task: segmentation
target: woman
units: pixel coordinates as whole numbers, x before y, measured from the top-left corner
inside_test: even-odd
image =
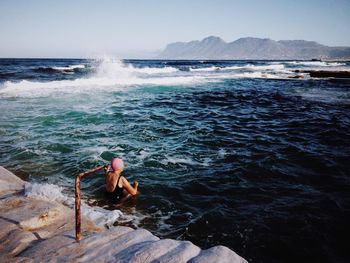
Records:
[[[113,158],[111,162],[111,166],[113,170],[114,171],[109,171],[109,166],[105,167],[104,169],[106,173],[106,186],[107,194],[112,200],[119,201],[123,198],[123,199],[129,197],[129,195],[134,196],[137,194],[138,186],[138,182],[134,181],[133,185],[130,185],[130,184],[125,177],[121,175],[124,169],[124,163],[122,159],[118,158]]]

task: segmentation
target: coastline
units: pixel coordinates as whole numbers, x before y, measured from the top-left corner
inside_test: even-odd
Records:
[[[97,226],[92,220],[82,217],[82,227],[83,241],[75,242],[74,222],[74,212],[68,207],[58,202],[25,197],[24,192],[25,182],[0,165],[0,230],[0,260],[14,262],[30,262],[53,261],[67,262],[76,261],[80,262],[95,261],[132,262],[224,262],[243,263],[247,261],[225,246],[217,246],[203,250],[188,241],[181,241],[169,239],[160,239],[144,229],[133,229],[129,227],[117,226],[110,229]]]

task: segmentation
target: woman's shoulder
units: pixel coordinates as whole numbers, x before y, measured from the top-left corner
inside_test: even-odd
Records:
[[[107,175],[114,175],[115,177],[115,175],[119,176],[119,174],[113,171],[110,171],[105,174]]]
[[[118,186],[120,187],[124,187],[124,183],[125,177],[121,175],[120,174],[117,178]]]

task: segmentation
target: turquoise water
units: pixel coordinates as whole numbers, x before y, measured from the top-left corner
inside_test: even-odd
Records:
[[[305,74],[303,79],[293,79],[295,69],[349,69],[349,63],[304,62],[298,61],[168,61],[68,60],[1,60],[0,75],[0,163],[29,182],[48,183],[60,186],[66,195],[73,196],[75,176],[81,172],[109,162],[113,156],[123,157],[126,165],[124,175],[130,181],[139,180],[141,195],[120,208],[123,213],[132,216],[133,220],[123,224],[135,227],[145,227],[158,236],[190,240],[203,248],[219,244],[228,246],[251,262],[283,262],[304,261],[308,257],[318,262],[343,261],[349,256],[342,240],[346,237],[350,213],[349,207],[350,105],[349,81],[345,80],[327,79],[312,79]],[[104,175],[100,173],[84,179],[82,186],[84,200],[92,206],[98,206],[111,210],[116,208],[104,197]]]

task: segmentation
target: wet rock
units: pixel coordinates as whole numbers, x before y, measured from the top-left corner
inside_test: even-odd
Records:
[[[14,192],[23,190],[24,184],[25,182],[1,166],[0,167],[0,193],[1,195],[10,194]]]
[[[350,78],[350,71],[340,71],[322,70],[294,70],[295,73],[307,73],[311,76],[309,77],[322,78]]]

